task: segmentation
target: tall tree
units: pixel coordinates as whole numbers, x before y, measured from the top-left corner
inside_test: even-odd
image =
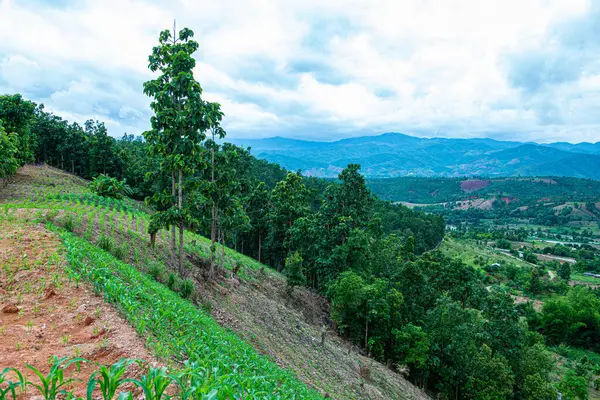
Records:
[[[206,147],[210,149],[211,161],[210,159],[211,173],[209,191],[209,196],[211,200],[211,251],[211,259],[209,275],[212,278],[214,274],[216,248],[218,221],[218,193],[215,175],[216,164],[215,159],[215,153],[218,152],[220,147],[216,141],[216,138],[220,139],[224,138],[226,133],[220,124],[223,114],[218,103],[206,103],[206,117],[209,127],[211,135],[211,139],[206,142]]]
[[[171,208],[161,212],[168,214],[168,218],[159,217],[158,220],[166,220],[168,225],[173,227],[176,223],[179,227],[179,270],[183,274],[183,251],[185,212],[183,203],[184,176],[191,173],[198,167],[208,124],[205,111],[205,103],[202,99],[202,88],[192,75],[196,62],[192,55],[198,48],[198,43],[193,40],[193,31],[185,27],[177,34],[174,26],[173,31],[165,30],[160,33],[158,46],[154,47],[149,59],[149,70],[161,73],[157,78],[144,83],[144,93],[152,98],[151,107],[155,114],[151,119],[152,129],[143,134],[149,144],[150,153],[161,158],[160,168],[171,173]],[[162,199],[154,198],[160,202],[168,202],[168,193],[163,193]],[[175,237],[172,233],[173,252],[176,254]]]

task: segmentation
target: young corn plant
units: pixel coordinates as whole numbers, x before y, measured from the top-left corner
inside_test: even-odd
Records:
[[[102,397],[105,400],[112,400],[120,386],[133,380],[123,377],[129,365],[136,363],[141,363],[141,361],[132,359],[122,359],[109,367],[101,366],[99,370],[89,377],[87,389],[87,400],[93,400],[93,393],[96,387],[99,386]],[[119,398],[123,395],[127,395],[127,393],[120,393]]]
[[[0,400],[4,400],[10,398],[7,396],[11,395],[13,400],[17,400],[17,389],[24,390],[27,382],[25,377],[23,376],[21,372],[14,368],[5,368],[0,374]],[[7,373],[12,372],[18,377],[18,381],[14,382],[7,379]]]
[[[68,395],[68,392],[62,388],[67,385],[74,382],[79,382],[82,380],[75,378],[71,378],[65,379],[64,374],[65,370],[74,363],[79,371],[80,362],[87,362],[87,360],[80,358],[76,358],[70,359],[66,357],[59,358],[55,356],[51,358],[52,365],[49,372],[45,377],[37,368],[29,364],[25,364],[27,368],[34,372],[40,380],[39,384],[28,382],[27,384],[37,389],[45,400],[55,400],[60,395]]]
[[[131,379],[131,381],[143,391],[146,400],[157,400],[166,399],[167,397],[165,393],[166,389],[173,383],[173,378],[168,375],[166,368],[155,368],[149,367],[147,374],[143,375],[140,379]]]

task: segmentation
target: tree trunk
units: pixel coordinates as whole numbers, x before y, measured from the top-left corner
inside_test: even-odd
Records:
[[[76,161],[72,160],[71,165],[71,173],[74,174],[74,166],[75,162]]]
[[[212,206],[212,210],[211,233],[211,260],[209,273],[209,277],[212,278],[214,277],[215,258],[216,247],[215,249],[216,233],[216,216],[217,212],[213,193]],[[215,165],[214,158],[215,160],[214,147],[214,132],[213,135],[213,146],[211,150],[211,182],[214,191],[215,171]]]
[[[174,224],[171,224],[171,247],[172,249],[171,260],[174,266],[175,262],[176,248],[176,229]],[[175,206],[176,204],[176,186],[175,169],[172,169],[172,205]]]
[[[369,353],[368,350],[368,320],[366,321],[365,334],[365,346],[364,344],[365,350],[367,350],[367,354]]]
[[[178,199],[178,206],[180,215],[179,220],[179,272],[182,277],[184,273],[183,268],[183,257],[184,229],[184,221],[182,211],[182,204],[183,206],[182,197],[182,189],[183,185],[182,178],[183,180],[182,168],[180,168],[179,171]]]
[[[259,263],[263,262],[261,260],[262,240],[262,234],[263,233],[259,232],[258,245],[258,259]]]

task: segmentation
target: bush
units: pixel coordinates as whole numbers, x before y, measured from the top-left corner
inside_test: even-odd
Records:
[[[113,249],[112,254],[117,258],[121,260],[123,260],[126,258],[128,251],[127,253],[127,248],[125,244],[121,246],[114,246]]]
[[[158,262],[154,261],[148,265],[148,273],[151,277],[157,281],[161,281],[164,273],[164,266]]]
[[[110,253],[112,253],[114,247],[114,243],[112,239],[102,234],[98,240],[98,247]]]
[[[101,196],[105,197],[109,197],[117,199],[121,199],[124,195],[131,196],[133,193],[132,189],[123,181],[114,178],[107,175],[101,174],[94,178],[91,183],[90,188],[93,192]]]
[[[185,278],[181,283],[181,289],[180,287],[182,297],[186,298],[190,298],[190,297],[195,291],[195,286],[192,280],[188,278]]]
[[[75,227],[75,223],[74,219],[72,215],[67,215],[63,217],[62,221],[62,225],[64,229],[72,233]]]
[[[176,291],[177,289],[180,285],[180,278],[173,272],[172,272],[168,275],[166,284],[171,290]]]

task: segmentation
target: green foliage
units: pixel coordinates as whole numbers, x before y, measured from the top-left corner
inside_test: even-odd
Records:
[[[548,381],[544,379],[538,373],[534,373],[536,374],[526,376],[523,386],[522,398],[528,400],[557,400],[557,392]]]
[[[90,184],[90,188],[92,192],[100,196],[113,198],[117,199],[121,199],[125,195],[129,196],[133,194],[132,190],[125,182],[109,176],[101,174],[93,178]]]
[[[112,238],[103,234],[102,233],[97,242],[98,247],[110,253],[112,253],[114,248],[115,248],[115,244]]]
[[[93,398],[93,392],[97,385],[100,389],[103,400],[113,400],[117,391],[120,386],[130,381],[131,380],[123,377],[127,370],[128,366],[138,361],[136,360],[122,359],[109,367],[102,365],[99,370],[93,373],[88,380],[87,391],[87,398],[90,400]]]
[[[393,333],[396,345],[394,346],[395,358],[399,363],[405,364],[418,368],[422,368],[426,366],[431,343],[427,335],[421,327],[408,323],[399,330],[394,328]]]
[[[0,372],[0,400],[4,400],[8,399],[8,396],[11,395],[13,400],[17,400],[17,389],[24,390],[26,386],[26,379],[20,371],[14,368],[6,368]],[[7,379],[8,373],[12,373],[17,376],[18,381],[11,381]]]
[[[0,119],[0,178],[5,178],[14,174],[18,170],[19,162],[16,157],[17,151],[17,146],[15,143],[15,136],[7,133],[2,125],[2,121]]]
[[[181,295],[184,298],[189,298],[194,294],[195,290],[195,286],[193,282],[190,278],[186,278],[181,281],[180,289]]]
[[[36,137],[31,128],[32,122],[34,118],[34,112],[36,108],[36,104],[26,100],[19,94],[13,95],[0,95],[0,125],[3,125],[6,132],[13,136],[11,140],[13,144],[8,152],[14,152],[13,154],[17,164],[20,165],[34,161],[34,153],[36,145]],[[6,143],[4,139],[2,144]],[[3,149],[0,153],[4,153]]]
[[[569,263],[567,262],[563,262],[559,267],[557,271],[558,276],[562,279],[568,282],[571,278],[571,267]]]
[[[222,328],[217,323],[191,303],[129,265],[119,261],[106,252],[102,252],[84,240],[65,232],[60,235],[64,241],[69,261],[69,268],[91,282],[96,287],[103,291],[105,300],[118,306],[138,332],[144,332],[149,346],[160,357],[183,363],[189,367],[197,365],[196,369],[187,372],[187,377],[181,376],[180,382],[190,382],[191,375],[195,375],[193,382],[199,394],[214,396],[214,391],[228,398],[256,398],[271,397],[316,399],[321,397],[300,382],[291,374],[257,353],[253,348],[241,341],[238,337]],[[151,398],[155,398],[167,381],[174,382],[161,371],[148,372],[148,376],[140,378],[139,382],[145,386]],[[185,383],[186,390],[193,390]]]
[[[568,400],[587,400],[589,396],[588,395],[588,381],[585,377],[577,375],[574,370],[568,370],[566,374],[558,384],[558,389],[561,394],[563,399]]]
[[[27,368],[34,372],[41,383],[37,384],[29,381],[27,384],[37,389],[45,400],[55,400],[60,395],[65,395],[69,393],[62,387],[69,385],[70,383],[78,381],[78,379],[72,378],[65,379],[65,371],[70,365],[75,364],[79,369],[79,364],[86,361],[85,359],[77,358],[70,359],[66,357],[59,358],[53,355],[51,362],[51,367],[47,375],[45,376],[35,367],[29,364],[25,364]]]
[[[163,275],[165,271],[164,265],[160,263],[155,261],[151,261],[148,266],[148,273],[151,277],[157,281],[161,281]]]
[[[299,252],[294,252],[287,257],[285,263],[285,267],[284,272],[287,278],[287,285],[289,290],[291,290],[296,286],[302,286],[306,283],[306,279],[304,273],[303,267],[302,265],[303,261],[302,257]]]
[[[546,336],[550,344],[557,344],[564,343],[588,349],[597,350],[600,342],[600,301],[594,293],[586,287],[576,286],[570,290],[566,296],[556,296],[545,302],[538,322],[531,319],[531,324]]]

